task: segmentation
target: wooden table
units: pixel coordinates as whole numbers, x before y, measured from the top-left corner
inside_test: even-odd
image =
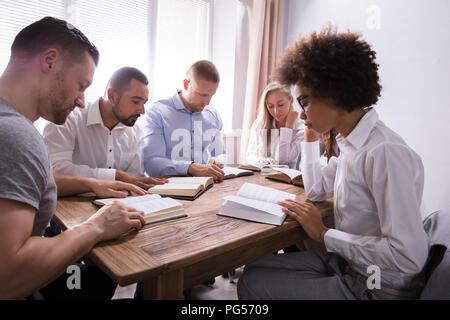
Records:
[[[89,256],[102,270],[122,287],[137,282],[144,282],[144,298],[149,299],[182,299],[184,290],[219,275],[294,244],[300,244],[307,238],[306,234],[296,221],[288,217],[282,226],[275,226],[215,215],[223,203],[223,197],[237,192],[244,182],[254,183],[296,194],[296,199],[305,199],[304,189],[290,184],[269,180],[258,173],[252,176],[229,179],[215,185],[194,201],[182,201],[188,217],[145,226],[140,230],[129,234],[117,240],[100,243],[94,247]],[[67,197],[58,199],[55,218],[63,229],[72,227],[88,219],[98,208],[91,203],[93,198],[79,197]],[[325,225],[332,226],[332,198],[316,204],[323,214]]]

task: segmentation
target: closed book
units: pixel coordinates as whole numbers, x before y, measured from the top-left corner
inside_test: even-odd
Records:
[[[214,181],[212,177],[173,177],[166,179],[170,182],[160,185],[156,185],[146,191],[151,194],[158,194],[162,196],[169,196],[173,198],[187,200],[195,200],[199,196],[206,190],[213,186]]]
[[[115,201],[119,201],[128,206],[135,208],[136,210],[144,212],[144,218],[147,224],[170,220],[187,216],[184,212],[183,204],[171,198],[163,198],[159,195],[155,195],[147,194],[149,195],[137,196],[133,196],[125,198],[115,198],[97,199],[92,202],[97,205],[101,206],[110,204]]]
[[[217,215],[226,216],[236,218],[262,223],[271,224],[280,226],[286,218],[286,214],[283,211],[281,206],[276,203],[279,201],[290,199],[295,200],[295,195],[275,189],[245,182],[236,195],[225,196],[224,201]]]

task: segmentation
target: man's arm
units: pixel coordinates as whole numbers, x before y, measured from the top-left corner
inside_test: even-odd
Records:
[[[98,197],[103,198],[115,197],[122,198],[127,196],[131,193],[135,193],[139,195],[143,195],[147,193],[142,189],[132,184],[119,181],[109,181],[90,178],[79,177],[63,175],[55,172],[53,174],[57,186],[58,196],[67,196],[90,192],[94,192]]]
[[[30,206],[20,202],[0,198],[0,284],[0,299],[13,299],[22,298],[41,288],[55,279],[64,272],[67,267],[88,253],[97,242],[116,238],[134,228],[139,230],[145,222],[143,218],[143,213],[119,203],[103,207],[87,221],[52,238],[36,237],[30,237],[36,210]]]

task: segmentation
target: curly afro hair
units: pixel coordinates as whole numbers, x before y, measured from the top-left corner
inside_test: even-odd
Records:
[[[320,32],[314,32],[308,37],[301,36],[293,45],[287,48],[284,54],[280,59],[274,74],[273,78],[281,83],[290,85],[295,84],[301,87],[307,88],[317,97],[332,99],[338,107],[343,108],[349,112],[359,108],[368,107],[376,103],[380,95],[381,87],[378,74],[378,65],[375,61],[376,55],[368,43],[360,39],[361,35],[349,32],[337,34],[337,30],[329,25]]]

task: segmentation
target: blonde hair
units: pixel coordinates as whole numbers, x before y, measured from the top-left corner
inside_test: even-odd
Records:
[[[269,93],[277,91],[282,91],[291,100],[292,96],[290,88],[288,85],[284,85],[276,81],[272,81],[265,87],[263,92],[260,98],[257,117],[255,121],[255,127],[257,135],[266,132],[267,136],[267,145],[263,146],[258,143],[258,155],[265,153],[263,150],[267,150],[267,146],[270,145],[271,137],[271,131],[273,119],[268,110],[266,100]]]
[[[292,96],[289,86],[280,84],[280,83],[274,81],[269,83],[265,88],[260,98],[257,117],[256,122],[257,123],[256,128],[260,130],[265,129],[270,130],[272,125],[273,119],[269,112],[267,108],[267,104],[266,102],[268,94],[275,91],[281,91],[285,93],[289,100]]]
[[[188,70],[186,74],[187,79],[196,81],[199,78],[215,83],[219,83],[220,79],[219,73],[215,65],[211,61],[205,60],[201,60],[194,63]]]

